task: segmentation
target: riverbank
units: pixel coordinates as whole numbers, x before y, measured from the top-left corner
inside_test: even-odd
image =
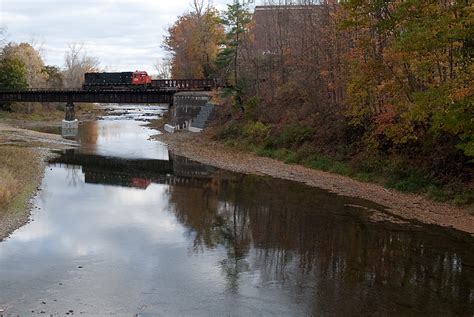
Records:
[[[76,142],[64,139],[58,135],[40,132],[19,128],[13,125],[11,120],[8,124],[5,120],[0,120],[0,241],[9,236],[12,232],[26,223],[29,219],[30,211],[32,207],[30,203],[31,199],[36,193],[42,178],[45,166],[45,162],[50,153],[50,149],[63,149],[75,146]],[[21,121],[25,125],[30,123]]]
[[[236,172],[260,174],[304,183],[310,186],[322,188],[340,195],[363,198],[377,203],[387,207],[389,213],[407,220],[448,227],[474,235],[474,215],[470,214],[468,209],[447,204],[434,202],[423,196],[402,193],[395,190],[389,190],[380,185],[357,181],[347,177],[316,170],[297,165],[290,165],[283,162],[227,147],[222,144],[211,140],[204,134],[195,134],[188,132],[180,132],[173,134],[163,134],[155,136],[154,139],[166,143],[172,151],[178,154],[200,162]]]

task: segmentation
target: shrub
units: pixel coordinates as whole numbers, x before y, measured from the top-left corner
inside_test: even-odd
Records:
[[[296,148],[306,142],[310,141],[314,133],[314,128],[304,125],[300,123],[293,123],[284,126],[280,134],[276,137],[275,144],[280,147],[292,148]]]
[[[307,160],[311,156],[316,154],[316,149],[309,143],[305,143],[300,147],[299,147],[295,154],[295,160],[298,162],[302,162]]]
[[[392,158],[394,159],[389,160],[385,166],[383,171],[387,176],[387,180],[385,183],[386,186],[396,189],[403,192],[418,192],[433,183],[433,181],[428,179],[421,169],[417,169],[410,166],[408,162],[400,159]]]
[[[269,136],[270,136],[271,126],[263,124],[262,122],[258,121],[256,122],[249,122],[245,124],[242,130],[242,133],[246,140],[250,143],[261,145],[265,144],[268,140]]]
[[[329,171],[332,165],[332,161],[329,159],[323,156],[316,154],[310,157],[305,165],[312,168],[321,170],[325,171]]]
[[[242,131],[242,127],[240,124],[233,122],[235,123],[230,123],[224,126],[220,129],[219,130],[216,136],[219,139],[224,140],[228,140],[237,139],[241,137]]]
[[[259,98],[255,96],[251,98],[244,103],[244,115],[247,120],[256,121],[257,119],[257,111],[259,104]]]

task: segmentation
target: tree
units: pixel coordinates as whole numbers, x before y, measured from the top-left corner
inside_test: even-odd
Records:
[[[249,5],[254,1],[248,0],[234,0],[232,4],[227,5],[227,10],[223,13],[222,22],[226,27],[226,39],[224,43],[224,49],[219,54],[217,61],[218,68],[225,70],[224,75],[225,77],[230,69],[233,73],[233,84],[237,86],[239,79],[239,57],[240,51],[244,38],[244,34],[248,32],[248,27],[252,16],[249,9]]]
[[[63,76],[59,68],[60,67],[48,65],[44,67],[44,71],[48,74],[48,77],[47,84],[49,88],[62,88],[63,86]]]
[[[0,58],[3,59],[15,59],[22,62],[26,69],[26,78],[29,86],[33,88],[41,88],[46,86],[46,82],[48,78],[48,74],[44,70],[44,63],[39,53],[33,46],[28,43],[24,43],[18,44],[14,43],[10,43],[3,48]]]
[[[20,60],[16,58],[11,57],[9,58],[2,58],[0,61],[0,89],[11,90],[20,90],[28,88],[27,75],[27,69],[24,63]],[[0,108],[5,109],[11,110],[11,103],[1,104],[0,102]]]
[[[467,155],[474,156],[474,148],[473,93],[472,39],[474,35],[474,12],[467,1],[441,1],[435,2],[426,0],[401,2],[349,0],[343,3],[346,15],[344,26],[353,32],[355,46],[351,53],[348,83],[349,91],[348,95],[349,115],[356,122],[367,120],[374,122],[376,126],[371,137],[380,144],[380,140],[398,145],[426,142],[443,134],[453,135],[459,138],[458,147],[463,149]]]
[[[22,43],[18,44],[11,42],[3,48],[0,54],[1,68],[1,73],[0,85],[8,89],[44,88],[47,86],[48,74],[45,70],[43,61],[41,55],[38,50],[28,43]],[[31,113],[37,109],[41,108],[39,104],[19,102],[7,105],[9,109],[17,112]]]
[[[159,61],[157,61],[154,65],[154,67],[157,72],[158,78],[163,79],[167,79],[171,78],[171,64],[169,59],[164,58]]]
[[[0,26],[0,49],[4,49],[3,48],[6,42],[6,36],[7,30],[6,26]]]
[[[18,59],[13,57],[3,58],[0,62],[0,89],[13,90],[20,90],[28,88],[27,75],[27,69],[25,65],[22,61]]]
[[[83,51],[83,46],[75,43],[68,46],[68,50],[65,54],[65,68],[63,72],[63,80],[65,88],[81,88],[84,80],[84,74],[88,72],[94,72],[98,71],[99,67],[99,61],[94,57],[89,56]]]
[[[209,78],[215,71],[213,66],[219,50],[219,45],[222,41],[224,37],[224,29],[220,23],[217,11],[208,5],[204,10],[204,1],[194,1],[194,11],[179,17],[177,21],[168,30],[168,35],[165,39],[164,47],[171,55],[171,74],[173,78]]]

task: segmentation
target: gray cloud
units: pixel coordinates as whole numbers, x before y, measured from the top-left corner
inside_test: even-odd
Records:
[[[8,29],[8,40],[16,42],[30,42],[34,39],[43,49],[43,55],[46,63],[54,65],[63,66],[65,52],[71,43],[82,43],[88,54],[98,58],[101,63],[101,67],[108,70],[133,70],[138,69],[153,72],[153,64],[165,55],[161,45],[167,29],[180,15],[190,10],[191,0],[176,0],[172,1],[154,0],[79,0],[75,1],[65,0],[0,0],[0,25],[5,25]],[[225,9],[225,4],[232,0],[215,0],[214,4],[221,10]]]

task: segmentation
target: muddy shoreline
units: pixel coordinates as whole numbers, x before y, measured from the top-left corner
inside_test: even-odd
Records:
[[[212,141],[204,134],[194,134],[190,132],[185,131],[173,134],[163,133],[152,138],[168,145],[169,149],[179,155],[184,156],[202,163],[241,173],[267,175],[278,178],[300,182],[312,186],[322,188],[334,193],[341,195],[366,199],[387,207],[388,212],[405,220],[451,228],[467,233],[474,237],[474,215],[469,214],[468,208],[462,208],[443,203],[438,203],[419,195],[403,193],[388,189],[376,184],[357,181],[347,177],[307,168],[299,165],[290,165],[273,159],[257,156],[252,153],[244,152],[227,147],[220,143]]]

